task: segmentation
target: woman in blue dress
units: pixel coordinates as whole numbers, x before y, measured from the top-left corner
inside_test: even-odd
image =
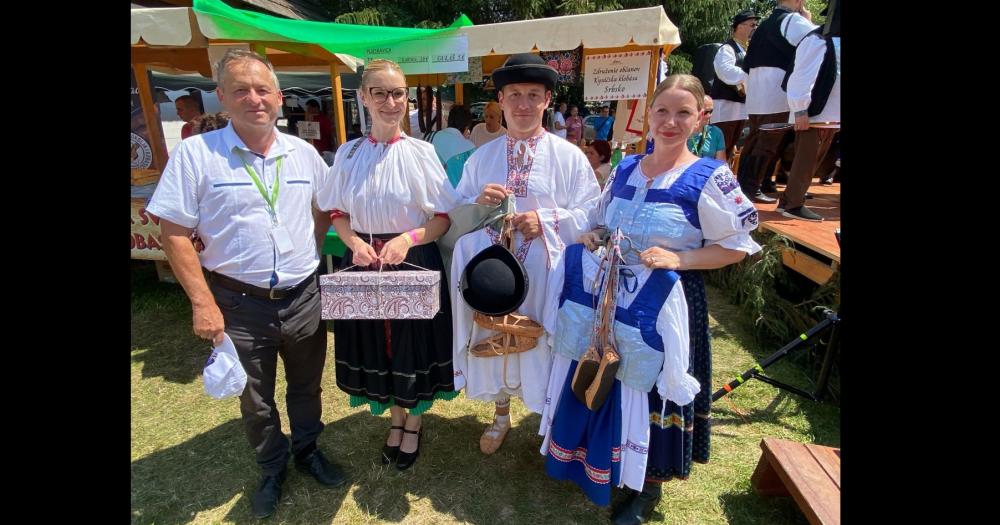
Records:
[[[650,434],[645,484],[641,492],[633,490],[612,515],[613,523],[644,523],[662,496],[661,482],[673,479],[687,479],[693,461],[704,463],[710,458],[711,356],[705,288],[701,271],[719,268],[738,262],[761,249],[749,234],[758,224],[757,210],[741,191],[725,161],[696,157],[686,146],[688,139],[698,128],[704,101],[704,92],[699,80],[690,74],[668,76],[654,91],[648,114],[650,130],[656,146],[651,154],[630,156],[623,159],[612,173],[591,222],[600,226],[578,239],[592,251],[608,230],[620,228],[630,241],[632,250],[625,254],[626,263],[676,271],[680,276],[688,311],[690,348],[688,372],[699,381],[700,389],[693,402],[682,407],[661,398],[655,389],[649,393]]]

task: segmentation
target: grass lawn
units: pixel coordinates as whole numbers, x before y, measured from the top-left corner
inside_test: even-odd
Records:
[[[348,486],[330,490],[291,468],[278,512],[265,522],[309,525],[380,523],[433,524],[608,523],[609,510],[592,505],[574,484],[550,479],[543,470],[544,458],[539,454],[538,415],[528,413],[519,401],[512,402],[513,427],[500,451],[486,458],[478,450],[478,437],[491,419],[493,406],[459,397],[450,402],[437,402],[425,416],[421,455],[414,467],[402,473],[378,463],[378,454],[388,429],[388,414],[377,419],[364,408],[348,409],[347,395],[336,388],[333,378],[333,337],[324,379],[323,405],[326,428],[319,442],[327,456],[345,467],[350,477]],[[237,399],[214,401],[203,392],[200,376],[210,345],[192,335],[190,306],[178,285],[157,282],[153,264],[133,261],[131,313],[131,519],[133,524],[175,524],[254,523],[248,499],[260,476],[242,429]],[[759,441],[767,436],[839,447],[840,410],[835,406],[808,401],[758,381],[749,382],[715,404],[711,463],[694,465],[689,480],[664,484],[664,498],[653,516],[657,522],[671,524],[807,524],[791,498],[763,499],[752,492],[749,480],[760,455]],[[756,347],[751,331],[718,289],[708,288],[713,344],[714,390],[776,349]],[[810,379],[792,357],[767,369],[770,376],[811,390]],[[289,433],[284,407],[283,370],[279,361],[277,393],[284,431]]]

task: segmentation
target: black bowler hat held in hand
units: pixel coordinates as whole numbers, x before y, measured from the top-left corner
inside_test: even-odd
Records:
[[[514,233],[501,234],[501,241],[482,250],[469,261],[462,273],[460,281],[460,291],[464,300],[474,311],[491,316],[502,316],[517,310],[525,300],[528,290],[528,277],[523,265],[509,249]],[[508,196],[505,202],[514,197]]]

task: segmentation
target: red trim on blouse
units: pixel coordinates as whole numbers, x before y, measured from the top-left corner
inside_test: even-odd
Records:
[[[394,144],[403,138],[402,135],[397,135],[385,143],[388,145]],[[378,144],[378,142],[370,133],[367,138],[370,143],[374,144]]]

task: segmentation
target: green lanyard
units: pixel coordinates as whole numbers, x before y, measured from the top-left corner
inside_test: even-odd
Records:
[[[235,149],[243,163],[245,169],[255,184],[266,203],[273,225],[277,225],[277,215],[276,208],[280,185],[280,170],[282,165],[283,157],[279,157],[276,162],[276,171],[274,184],[269,198],[262,182],[251,165],[247,163],[239,149]]]

